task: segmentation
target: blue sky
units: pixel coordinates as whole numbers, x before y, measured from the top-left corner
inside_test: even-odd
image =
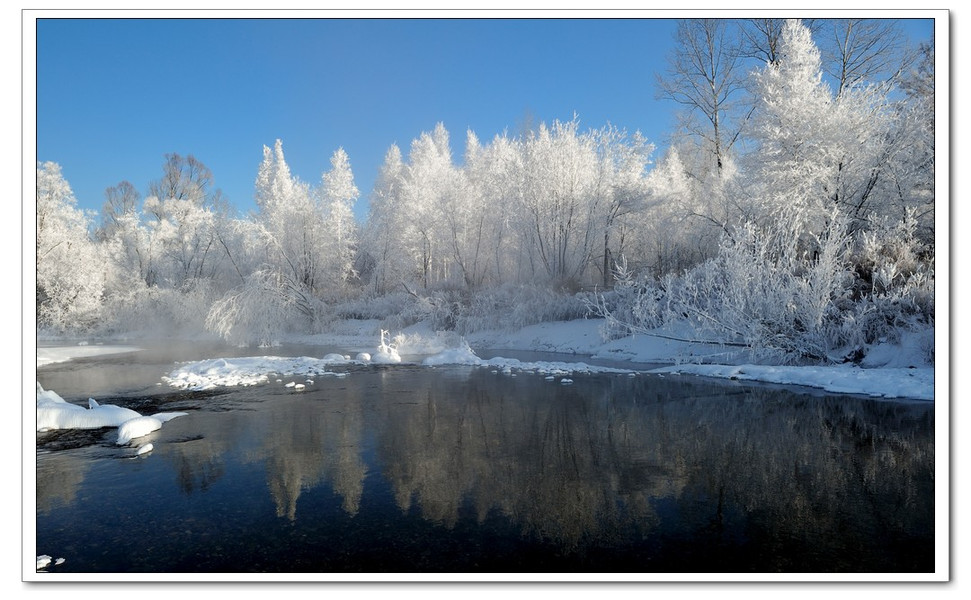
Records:
[[[243,214],[252,209],[253,184],[264,147],[281,138],[292,173],[316,186],[338,146],[346,149],[362,196],[357,212],[362,217],[375,175],[391,143],[398,143],[405,155],[412,140],[442,121],[450,133],[454,159],[460,162],[467,129],[473,129],[484,142],[505,130],[515,135],[524,121],[569,120],[576,112],[582,129],[597,128],[609,122],[631,132],[639,130],[660,147],[673,126],[673,104],[655,99],[655,74],[664,70],[676,23],[673,19],[236,19],[39,19],[37,26],[37,160],[59,162],[82,208],[101,209],[104,189],[127,179],[144,195],[151,181],[160,177],[165,153],[193,154],[213,171],[214,183]],[[929,39],[933,21],[911,22],[906,27],[916,42]]]

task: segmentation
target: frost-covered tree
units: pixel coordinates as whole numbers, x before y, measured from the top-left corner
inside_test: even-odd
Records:
[[[596,196],[596,184],[597,158],[595,141],[592,136],[578,134],[578,123],[576,119],[568,122],[555,121],[551,127],[541,124],[537,132],[523,140],[523,227],[528,236],[531,265],[535,276],[544,279],[557,288],[573,288],[579,285],[592,255],[600,240],[591,221],[590,203]]]
[[[645,174],[654,146],[648,142],[639,131],[629,136],[626,131],[609,125],[591,133],[596,141],[598,164],[595,176],[597,183],[591,208],[592,220],[603,240],[600,259],[601,281],[605,288],[612,284],[613,267],[617,258],[625,254],[627,239],[627,222],[632,214],[643,211],[647,193]]]
[[[693,178],[677,147],[671,147],[645,177],[646,198],[640,209],[631,214],[625,223],[629,228],[628,250],[623,255],[627,268],[659,278],[670,273],[679,273],[713,256],[723,231],[724,216],[719,215],[717,222],[707,215],[713,208],[703,202],[708,197],[700,192],[701,184]]]
[[[281,279],[283,287],[293,294],[293,305],[309,319],[316,318],[314,295],[325,281],[321,276],[326,254],[322,212],[309,186],[292,176],[285,159],[281,140],[277,140],[272,151],[265,146],[256,182],[255,197],[259,211],[255,218],[261,237],[265,269],[275,274]]]
[[[754,85],[759,101],[753,120],[752,134],[759,146],[750,156],[751,165],[749,172],[757,180],[757,197],[762,203],[762,213],[767,216],[784,207],[798,207],[808,228],[818,228],[829,212],[830,198],[842,156],[838,142],[833,98],[829,86],[823,81],[819,51],[812,40],[811,33],[799,20],[788,19],[785,23],[779,43],[779,58],[776,63],[768,64],[754,75]]]
[[[362,254],[367,256],[372,265],[370,269],[372,286],[375,293],[385,293],[400,285],[402,277],[406,277],[411,272],[412,262],[405,252],[403,240],[410,238],[410,232],[401,230],[408,225],[403,213],[401,190],[403,182],[404,165],[400,148],[393,144],[386,153],[384,161],[380,168],[370,197],[368,218],[364,226],[364,234],[361,243]]]
[[[213,178],[210,169],[199,160],[190,155],[184,157],[176,153],[165,154],[165,161],[163,165],[163,174],[161,178],[150,183],[148,195],[163,200],[173,199],[178,200],[186,200],[198,205],[202,205],[208,202],[213,196],[214,192],[211,188]],[[160,220],[164,218],[163,204],[150,209]]]
[[[522,186],[522,155],[520,142],[505,135],[498,135],[489,143],[484,146],[480,144],[477,136],[470,130],[467,141],[464,171],[468,197],[470,230],[464,255],[470,258],[463,267],[469,287],[478,287],[487,282],[497,285],[520,281],[523,245],[521,236],[516,235],[517,225],[520,221]]]
[[[442,123],[438,123],[432,133],[424,132],[412,142],[407,161],[402,174],[401,197],[402,214],[405,218],[402,231],[406,251],[414,259],[419,282],[425,289],[441,280],[448,279],[450,265],[445,236],[443,230],[443,205],[454,201],[458,172],[452,162],[448,132]]]
[[[904,150],[913,143],[900,125],[899,112],[891,101],[887,86],[862,82],[846,83],[837,97],[823,78],[821,56],[808,29],[797,20],[788,20],[782,32],[779,61],[755,73],[755,87],[760,98],[753,119],[752,133],[759,147],[750,156],[750,173],[755,179],[757,194],[768,212],[783,206],[800,207],[806,228],[819,233],[834,205],[856,221],[852,228],[865,227],[870,217],[895,211],[902,215],[903,206],[894,198],[900,177],[894,174]]]
[[[36,179],[36,277],[36,305],[38,326],[57,332],[80,332],[95,327],[100,319],[105,282],[109,275],[110,266],[105,259],[102,250],[90,236],[91,217],[76,207],[76,200],[69,184],[63,176],[60,165],[52,161],[37,164]]]
[[[322,209],[324,244],[326,255],[325,277],[337,288],[342,288],[354,275],[354,257],[358,242],[357,225],[354,218],[353,207],[360,194],[355,184],[348,156],[342,147],[334,152],[331,161],[331,169],[323,174],[320,190],[320,200]]]
[[[96,232],[97,239],[104,240],[111,237],[117,225],[117,221],[125,216],[136,212],[141,202],[141,196],[133,184],[127,181],[122,181],[116,186],[107,188],[104,193],[105,199],[101,213],[101,223]]]

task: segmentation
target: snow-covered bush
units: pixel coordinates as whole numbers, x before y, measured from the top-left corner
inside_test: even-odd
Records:
[[[916,233],[918,220],[909,212],[903,221],[878,220],[870,231],[862,233],[852,255],[856,278],[853,290],[855,303],[851,317],[845,323],[849,344],[857,348],[880,342],[897,342],[904,331],[919,331],[933,328],[935,315],[934,300],[935,276],[933,258]]]
[[[456,329],[456,324],[462,309],[464,295],[461,291],[452,289],[439,289],[420,293],[409,291],[410,301],[405,304],[400,311],[386,318],[385,321],[391,329],[401,329],[417,323],[425,323],[434,330],[451,331]]]
[[[372,319],[383,320],[388,319],[402,312],[415,301],[414,296],[404,291],[381,294],[368,294],[344,300],[335,305],[335,316],[339,319],[349,319],[368,320]]]
[[[585,302],[590,313],[605,320],[601,333],[605,340],[619,339],[632,334],[659,328],[664,324],[666,315],[666,296],[664,282],[657,282],[645,276],[638,277],[628,266],[626,259],[622,259],[614,269],[614,286],[612,290],[586,296]],[[664,279],[671,281],[673,277],[669,275]]]
[[[584,301],[584,295],[559,292],[544,286],[522,285],[506,285],[490,290],[484,290],[474,295],[467,305],[463,307],[457,319],[457,330],[463,333],[485,330],[512,330],[543,322],[572,320],[589,316],[589,307]]]
[[[268,345],[279,340],[280,335],[285,332],[295,316],[296,310],[293,297],[284,281],[277,274],[266,271],[258,271],[247,277],[243,285],[214,302],[206,318],[206,328],[232,343]]]
[[[793,226],[801,222],[799,215],[783,215],[767,228],[748,223],[735,229],[733,237],[725,237],[717,257],[688,272],[672,290],[672,303],[698,330],[716,341],[742,345],[749,348],[754,356],[776,361],[825,360],[832,347],[842,345],[838,338],[840,317],[839,306],[850,279],[846,255],[847,234],[844,219],[835,211],[830,218],[828,227],[822,234],[797,236]]]

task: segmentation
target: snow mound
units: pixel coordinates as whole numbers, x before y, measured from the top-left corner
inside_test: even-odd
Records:
[[[110,405],[100,405],[93,399],[89,399],[89,409],[66,402],[55,391],[45,390],[37,382],[37,431],[68,429],[95,429],[105,427],[116,427],[131,419],[142,416],[135,411],[121,407]]]
[[[421,364],[428,366],[447,365],[468,365],[481,366],[486,363],[474,353],[466,341],[462,340],[461,345],[455,348],[447,349],[424,359]]]
[[[163,423],[174,418],[187,415],[187,413],[181,412],[174,412],[170,413],[159,413],[153,416],[142,416],[126,421],[119,427],[117,445],[126,445],[134,439],[142,437],[161,428]]]
[[[269,382],[269,374],[278,374],[302,377],[336,375],[340,375],[326,368],[336,364],[353,364],[361,361],[352,361],[340,354],[329,354],[323,358],[301,357],[280,357],[270,356],[235,358],[218,358],[184,364],[161,379],[172,387],[199,391],[221,387],[250,386]]]
[[[135,439],[161,428],[162,424],[174,418],[189,414],[184,412],[172,412],[158,413],[152,416],[144,416],[137,412],[129,409],[112,405],[102,405],[92,398],[88,402],[88,409],[67,402],[54,391],[44,390],[38,381],[37,386],[37,432],[66,429],[96,429],[106,427],[119,427],[117,445],[124,445]]]

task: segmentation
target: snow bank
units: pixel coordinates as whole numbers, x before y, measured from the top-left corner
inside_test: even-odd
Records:
[[[858,394],[889,398],[908,398],[926,400],[934,400],[934,369],[926,367],[920,368],[889,368],[869,369],[845,365],[826,367],[800,366],[794,367],[751,365],[731,366],[690,364],[653,369],[650,373],[678,373],[770,383],[804,386],[818,388],[834,393]]]
[[[137,412],[126,408],[110,405],[101,405],[92,398],[87,409],[67,402],[54,391],[44,390],[38,381],[37,386],[37,432],[67,429],[96,429],[104,427],[118,427],[119,431],[117,444],[126,445],[133,439],[143,436],[160,428],[164,422],[188,414],[183,412],[158,413],[152,416],[143,416]]]
[[[37,387],[37,431],[41,431],[65,429],[95,429],[103,427],[116,427],[131,419],[142,416],[135,411],[121,407],[110,405],[100,405],[93,399],[89,399],[89,408],[71,404],[62,399],[55,391],[44,390],[38,382]]]
[[[503,373],[510,373],[514,370],[524,372],[555,375],[566,375],[576,373],[609,373],[630,374],[637,373],[633,370],[596,366],[581,362],[542,361],[526,362],[511,358],[497,357],[485,360],[477,356],[465,340],[462,340],[460,345],[454,348],[448,349],[426,358],[421,363],[426,366],[451,365],[467,365],[492,368]]]
[[[680,341],[675,337],[690,338],[690,332],[671,330],[657,331],[658,335],[640,334],[605,342],[600,335],[603,319],[585,319],[577,321],[545,323],[527,327],[515,332],[481,332],[468,337],[476,347],[513,350],[532,350],[587,354],[598,359],[626,360],[634,363],[657,364],[673,363],[677,366],[654,369],[652,373],[681,373],[820,388],[833,393],[859,394],[890,398],[907,398],[932,400],[934,396],[934,365],[927,363],[928,348],[933,348],[933,331],[904,335],[899,344],[881,344],[870,347],[861,368],[850,365],[824,366],[759,366],[743,364],[745,355],[734,349],[714,344]]]
[[[37,347],[37,366],[40,367],[49,364],[64,362],[77,358],[133,352],[140,349],[136,347],[119,345],[89,345],[85,343],[81,343],[71,346]]]
[[[652,364],[679,363],[674,366],[651,369],[650,373],[679,373],[818,388],[834,393],[858,394],[890,398],[908,398],[930,400],[934,399],[934,368],[923,363],[920,358],[927,340],[916,339],[903,346],[895,346],[872,353],[871,360],[883,365],[878,368],[863,368],[847,365],[819,367],[809,366],[790,367],[737,364],[739,356],[735,351],[717,345],[685,342],[649,335],[641,335],[605,342],[601,340],[599,330],[602,321],[592,319],[531,326],[500,339],[496,332],[471,336],[485,347],[501,346],[513,350],[569,352],[602,358]],[[321,359],[305,357],[293,358],[267,357],[216,359],[183,365],[163,379],[174,387],[197,389],[266,383],[273,374],[297,376],[345,374],[328,371],[327,367],[336,364],[393,364],[402,362],[400,348],[438,350],[420,361],[423,366],[462,365],[491,368],[506,375],[515,371],[560,376],[589,373],[611,373],[634,374],[645,370],[593,366],[583,362],[540,361],[528,362],[502,357],[483,359],[476,355],[467,340],[453,333],[412,332],[391,337],[388,331],[381,330],[381,342],[373,356],[361,352],[353,361],[347,355],[331,354]],[[914,365],[913,369],[891,365]],[[295,391],[298,384],[290,382]]]

